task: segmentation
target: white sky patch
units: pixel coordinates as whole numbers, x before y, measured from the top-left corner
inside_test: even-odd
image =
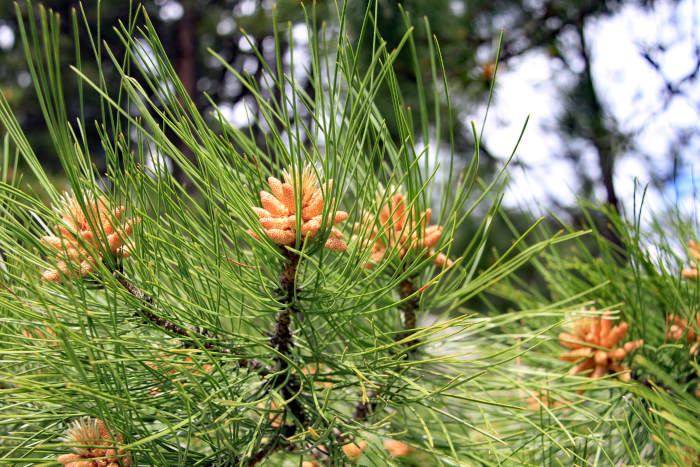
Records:
[[[218,35],[224,36],[232,33],[236,27],[236,23],[233,17],[225,17],[220,20],[217,24],[216,29]]]
[[[227,71],[225,75],[223,84],[222,95],[226,97],[235,97],[241,92],[242,86],[241,82],[238,79],[233,73]]]
[[[306,23],[296,23],[292,28],[292,36],[293,42],[297,45],[304,45],[308,43],[308,31]]]
[[[257,9],[257,5],[256,0],[243,0],[236,5],[233,10],[234,16],[249,16],[255,13]]]
[[[167,173],[172,173],[173,167],[172,160],[167,156],[159,152],[153,148],[150,149],[145,156],[145,172],[155,179],[167,175]]]
[[[247,100],[240,100],[234,104],[228,103],[223,103],[218,106],[219,111],[225,120],[227,120],[233,127],[240,128],[247,127],[255,121],[255,114],[246,101]]]
[[[22,71],[17,74],[17,83],[20,87],[24,88],[28,87],[31,83],[31,76],[29,72],[25,71]]]
[[[156,55],[151,47],[144,38],[135,39],[134,46],[134,50],[135,52],[134,57],[137,64],[146,71],[153,75],[157,75],[156,59]]]
[[[654,10],[648,12],[627,5],[617,17],[592,23],[587,32],[594,40],[592,48],[593,70],[599,95],[620,125],[620,130],[633,136],[637,149],[616,160],[615,186],[626,207],[631,209],[635,178],[645,186],[657,172],[670,170],[672,162],[669,158],[673,135],[678,128],[692,128],[695,132],[700,115],[697,104],[681,96],[667,97],[665,79],[674,83],[691,73],[695,66],[695,48],[693,32],[700,11],[694,1],[686,0],[673,7],[667,2],[658,2]],[[680,195],[672,204],[684,203],[684,197],[693,196],[688,192],[678,190],[672,185],[664,188],[662,193],[649,189],[646,197],[650,206],[660,210],[662,203],[668,203],[670,195]],[[646,49],[661,68],[660,73],[644,59],[640,51]],[[700,141],[696,141],[686,149],[695,154],[700,153]],[[685,159],[697,168],[699,157],[688,154]],[[665,51],[657,51],[651,47],[657,42],[662,42]],[[696,85],[687,91],[697,99],[698,95]],[[647,157],[645,164],[640,157]]]
[[[562,142],[553,131],[546,130],[556,125],[555,118],[562,107],[551,83],[562,83],[566,75],[552,66],[552,60],[544,53],[537,52],[510,62],[508,68],[500,67],[497,76],[497,87],[484,132],[484,141],[490,151],[505,161],[512,152],[528,115],[530,119],[516,156],[528,169],[512,166],[509,173],[512,182],[506,192],[504,201],[507,206],[520,206],[523,200],[544,202],[549,194],[554,193],[561,203],[571,203],[575,200],[572,183],[578,181],[570,164],[559,157],[562,151]],[[481,129],[481,117],[476,117],[477,131]],[[484,107],[475,114],[483,116]]]
[[[246,57],[243,62],[242,69],[242,70],[250,75],[252,75],[257,71],[259,67],[259,63],[256,57]]]
[[[631,212],[635,178],[644,186],[658,170],[669,170],[671,162],[668,157],[674,131],[679,128],[697,129],[700,113],[697,102],[700,98],[698,86],[688,86],[685,90],[691,99],[680,96],[674,97],[665,105],[664,80],[640,54],[640,50],[660,41],[666,46],[665,50],[654,55],[667,79],[673,81],[687,75],[695,66],[695,56],[692,29],[700,14],[698,5],[691,0],[685,0],[672,7],[668,1],[659,1],[653,10],[647,12],[632,5],[624,7],[619,14],[590,23],[586,31],[592,58],[592,67],[596,88],[603,103],[620,126],[620,130],[632,137],[634,149],[616,160],[615,187],[626,208]],[[568,83],[563,81],[570,72],[558,70],[562,65],[542,52],[534,52],[508,62],[508,68],[499,68],[494,99],[484,133],[484,142],[492,153],[503,159],[511,153],[526,117],[530,113],[530,121],[516,156],[526,168],[515,167],[510,170],[511,184],[507,190],[504,202],[507,206],[522,205],[524,200],[548,205],[551,198],[565,204],[574,203],[577,177],[572,164],[560,158],[564,147],[555,130],[556,118],[561,109],[557,88]],[[682,173],[700,173],[700,149],[700,137],[684,157],[692,165]],[[580,168],[599,181],[599,171],[596,154],[589,150]],[[651,205],[669,201],[669,195],[677,190],[672,186],[663,188],[666,193],[648,193],[647,198]],[[479,124],[484,111],[482,107],[470,116]],[[678,190],[681,196],[692,196],[691,190]],[[605,194],[595,194],[602,200]],[[675,204],[686,202],[680,198]]]
[[[255,46],[255,41],[253,37],[245,36],[241,36],[238,42],[238,46],[240,50],[244,52],[248,52],[252,51],[254,46]]]
[[[182,17],[184,13],[184,9],[182,5],[178,2],[173,0],[169,0],[160,8],[159,13],[160,18],[164,21],[177,21]]]
[[[10,50],[14,46],[15,40],[15,35],[12,29],[8,25],[4,24],[0,24],[0,49],[5,50]]]
[[[449,7],[451,11],[455,16],[459,16],[463,15],[466,10],[466,7],[464,2],[460,1],[451,1]]]

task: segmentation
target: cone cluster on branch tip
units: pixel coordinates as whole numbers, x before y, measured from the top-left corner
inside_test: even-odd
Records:
[[[65,454],[58,457],[56,461],[66,467],[130,467],[131,463],[130,455],[118,447],[123,441],[122,435],[118,433],[113,437],[102,420],[93,418],[76,419],[66,434],[66,441],[74,446],[75,453]]]
[[[610,313],[605,313],[604,315],[592,318],[584,318],[574,322],[572,333],[563,332],[559,334],[560,344],[572,350],[559,356],[561,360],[574,362],[584,359],[568,371],[570,375],[585,373],[592,378],[600,378],[609,372],[618,373],[618,378],[624,381],[630,380],[629,369],[620,363],[626,356],[643,344],[643,340],[630,341],[621,346],[616,347],[625,336],[628,330],[628,322],[621,322],[614,326]]]
[[[132,234],[132,225],[141,221],[138,217],[127,221],[121,219],[125,210],[124,206],[110,208],[105,198],[85,199],[84,203],[85,211],[75,197],[67,196],[59,210],[63,223],[55,227],[57,234],[40,237],[42,242],[56,251],[56,268],[43,271],[42,280],[58,282],[64,277],[83,276],[93,271],[96,264],[103,259],[106,252],[123,257],[128,256],[131,245],[125,243],[127,236]]]
[[[361,222],[355,223],[354,230],[357,234],[353,235],[352,240],[360,240],[365,248],[372,248],[370,260],[363,265],[370,269],[375,265],[382,261],[388,251],[395,250],[402,259],[410,249],[417,251],[427,250],[427,255],[434,258],[433,263],[441,267],[445,266],[450,267],[453,263],[444,253],[437,253],[432,249],[439,241],[443,230],[442,226],[437,225],[427,226],[430,220],[432,212],[430,208],[420,212],[413,208],[407,211],[405,197],[402,193],[397,193],[390,198],[390,202],[383,205],[378,215],[364,211]]]
[[[346,444],[342,446],[342,450],[350,461],[354,461],[358,459],[366,448],[368,444],[364,441],[360,441],[359,443],[351,442],[353,443]]]
[[[700,334],[696,331],[700,329],[700,313],[696,318],[696,327],[694,330],[692,325],[689,326],[688,320],[675,315],[669,315],[669,321],[671,324],[667,331],[667,336],[671,339],[677,341],[682,339],[685,334],[688,343],[693,343],[690,349],[690,353],[693,355],[697,355],[700,348]]]
[[[395,458],[406,456],[410,454],[416,450],[412,447],[400,441],[392,439],[388,439],[384,441],[385,448],[389,451],[390,455]]]
[[[297,216],[301,217],[300,228],[300,233],[302,240],[309,239],[317,235],[323,224],[331,226],[347,219],[348,215],[345,211],[331,211],[327,213],[325,223],[323,219],[324,199],[323,193],[311,167],[306,167],[300,177],[291,170],[283,172],[283,182],[274,177],[268,177],[269,191],[260,191],[260,197],[262,208],[258,207],[253,208],[259,218],[261,226],[269,238],[275,243],[281,245],[294,245],[296,241]],[[344,235],[336,228],[332,226],[330,235],[324,247],[333,250],[346,250],[347,246],[342,240]],[[295,193],[300,193],[300,213],[297,209]],[[332,185],[332,179],[326,183],[325,192],[330,193]],[[248,231],[253,237],[258,238],[254,232]],[[328,204],[333,205],[334,199]]]
[[[698,265],[695,261],[699,261],[700,261],[700,245],[693,241],[691,239],[688,243],[689,249],[689,254],[696,260],[690,260],[691,266],[690,268],[684,268],[682,271],[682,276],[686,278],[693,279],[697,279],[699,272]]]

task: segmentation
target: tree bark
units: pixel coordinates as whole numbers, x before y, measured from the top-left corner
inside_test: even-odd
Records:
[[[196,89],[196,58],[195,35],[196,26],[198,18],[193,5],[189,2],[181,2],[184,10],[182,18],[178,21],[176,38],[177,50],[175,69],[180,80],[191,100],[196,103],[195,97]],[[173,176],[183,185],[187,183],[187,176],[181,167],[177,164],[173,164]],[[194,165],[195,161],[194,153],[183,141],[178,140],[178,148]]]

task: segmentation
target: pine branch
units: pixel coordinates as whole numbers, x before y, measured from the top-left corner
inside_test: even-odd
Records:
[[[290,326],[291,322],[291,314],[299,312],[295,305],[296,277],[299,255],[291,250],[283,248],[283,255],[287,260],[280,275],[280,286],[284,295],[282,302],[287,308],[277,315],[275,331],[270,340],[271,346],[278,350],[280,354],[287,356],[291,355],[291,349],[294,345]],[[305,412],[303,406],[294,396],[300,388],[297,378],[290,375],[279,374],[278,378],[287,377],[286,381],[281,389],[281,393],[286,400],[291,400],[288,405],[293,416],[303,423],[305,419]],[[289,369],[289,364],[285,358],[278,356],[276,362],[278,369],[282,373]]]
[[[197,326],[191,327],[182,327],[164,318],[158,316],[146,308],[152,308],[154,304],[153,298],[143,292],[131,283],[121,274],[115,272],[114,277],[124,288],[128,292],[140,301],[145,304],[145,307],[140,307],[135,314],[135,316],[141,317],[172,334],[188,338],[195,334],[201,337],[210,339],[214,338],[213,334],[205,328]],[[256,370],[263,370],[261,374],[266,374],[270,371],[261,362],[255,359],[241,359],[236,362],[241,368],[250,368]],[[229,348],[222,348],[220,343],[202,342],[204,348],[220,353],[232,355],[238,355]]]
[[[415,330],[417,326],[416,315],[416,311],[418,308],[418,298],[415,296],[411,296],[416,292],[413,283],[414,277],[411,278],[405,279],[399,284],[400,295],[403,301],[402,308],[404,319],[404,328],[405,332],[399,335],[399,340],[403,340],[412,334],[412,332],[408,332]],[[411,347],[419,342],[416,338],[406,342],[406,346]]]
[[[295,307],[294,296],[296,291],[295,280],[300,255],[283,247],[283,255],[287,260],[280,275],[280,287],[284,296],[282,300],[285,310],[278,313],[274,332],[270,339],[270,345],[285,357],[291,356],[291,350],[294,345],[291,329],[291,315],[300,311]],[[297,378],[288,374],[289,366],[287,359],[279,355],[275,359],[278,373],[272,381],[272,386],[281,379],[286,379],[279,391],[287,402],[286,406],[292,415],[304,426],[306,419],[306,414],[303,406],[294,396],[298,393],[300,386]],[[295,429],[294,425],[286,425],[283,433],[279,433],[248,460],[248,466],[254,466],[283,446],[285,438],[295,435]]]
[[[299,311],[294,307],[295,281],[296,271],[298,266],[299,256],[294,252],[285,248],[282,253],[288,261],[284,266],[279,278],[281,290],[284,295],[282,302],[286,305],[286,309],[277,315],[276,322],[275,331],[270,340],[271,345],[284,355],[289,355],[293,342],[290,326],[291,320],[291,313]],[[283,359],[277,358],[278,364],[282,367],[287,364]]]

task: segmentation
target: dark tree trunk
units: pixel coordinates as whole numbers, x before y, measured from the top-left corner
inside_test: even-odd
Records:
[[[592,75],[591,64],[584,32],[584,24],[580,23],[577,28],[579,36],[582,57],[585,65],[582,78],[589,103],[591,113],[590,118],[590,131],[589,138],[596,149],[601,175],[601,180],[606,192],[606,202],[619,213],[619,202],[614,185],[614,168],[615,152],[613,131],[605,127],[604,112],[595,88]]]
[[[198,19],[193,5],[189,2],[182,2],[184,13],[177,26],[176,41],[177,45],[176,70],[178,76],[190,98],[196,103],[195,95],[196,89],[196,59],[195,34],[197,21]],[[173,173],[174,176],[180,183],[187,184],[187,176],[178,164],[174,164]],[[194,154],[182,141],[178,141],[178,147],[183,154],[193,163],[195,162]]]

